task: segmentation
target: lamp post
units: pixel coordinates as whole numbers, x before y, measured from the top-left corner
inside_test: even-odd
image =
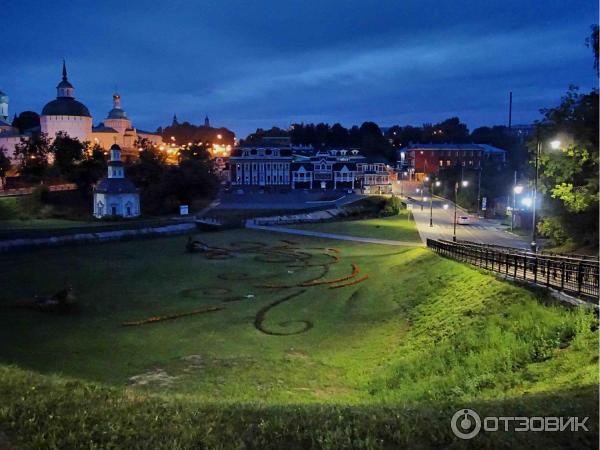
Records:
[[[514,218],[516,206],[516,195],[520,195],[523,191],[523,186],[521,185],[517,185],[516,182],[517,178],[516,171],[515,172],[515,176],[513,190],[513,199],[512,203],[511,220],[511,231],[515,230],[514,229]]]
[[[530,246],[532,252],[537,252],[538,245],[537,244],[537,229],[536,225],[537,219],[536,215],[537,211],[537,195],[539,172],[539,160],[541,155],[542,149],[542,141],[538,130],[537,140],[535,160],[535,170],[534,187],[532,203],[532,240]],[[551,149],[559,149],[562,143],[558,140],[554,140],[550,142]]]
[[[439,186],[441,185],[441,181],[437,181],[433,182],[432,181],[431,188],[430,207],[430,215],[429,226],[432,227],[433,227],[432,213],[433,211],[432,204],[434,193],[434,186],[440,187]]]
[[[459,185],[458,179],[455,183],[454,196],[454,213],[453,234],[453,242],[456,242],[457,238],[456,237],[457,213],[457,197]],[[468,186],[468,181],[464,180],[460,184],[464,187]]]
[[[427,176],[422,179],[421,192],[421,197],[420,208],[422,212],[424,208],[423,202],[424,204],[424,183],[425,181],[429,181],[429,177]]]

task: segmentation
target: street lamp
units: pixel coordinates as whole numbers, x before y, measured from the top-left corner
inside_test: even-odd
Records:
[[[513,188],[513,198],[511,216],[511,231],[513,231],[514,227],[514,217],[516,206],[516,195],[520,195],[523,191],[523,187],[524,186],[515,184]]]
[[[425,176],[422,181],[421,190],[421,201],[420,208],[422,212],[424,208],[423,201],[424,203],[424,196],[423,198],[424,192],[424,185],[425,181],[429,182],[429,177],[427,176]]]
[[[458,179],[455,183],[454,196],[454,213],[453,234],[453,242],[456,242],[456,236],[457,214],[457,197],[459,185]],[[468,185],[468,181],[464,179],[461,183],[462,187],[467,187]]]
[[[432,227],[433,227],[432,215],[433,208],[432,210],[432,205],[434,193],[434,186],[438,187],[441,185],[441,181],[437,180],[439,181],[435,181],[435,183],[432,182],[431,188],[430,207],[430,217],[429,226]]]
[[[538,129],[535,162],[535,172],[534,187],[532,203],[533,207],[532,212],[532,240],[530,246],[533,253],[537,252],[537,229],[536,225],[537,219],[536,215],[537,201],[537,195],[539,172],[539,160],[541,155],[543,144],[539,134],[539,130]],[[552,140],[550,143],[550,147],[555,150],[561,148],[561,141],[557,140]]]

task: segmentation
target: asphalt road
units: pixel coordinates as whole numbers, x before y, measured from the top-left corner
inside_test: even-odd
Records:
[[[425,242],[427,238],[452,240],[454,231],[454,203],[444,199],[434,198],[431,211],[429,199],[423,202],[423,210],[421,210],[421,195],[415,191],[421,187],[421,183],[414,183],[404,182],[402,189],[405,197],[412,197],[407,201],[414,206],[412,210],[421,239]],[[529,245],[529,239],[518,236],[507,231],[505,226],[502,226],[498,220],[494,220],[477,218],[474,214],[468,214],[459,208],[456,215],[469,215],[472,220],[470,225],[456,225],[456,232],[457,240],[462,240],[527,249]],[[400,194],[400,185],[395,185],[394,189],[395,193]],[[430,214],[431,212],[433,227],[430,226]],[[444,209],[445,204],[448,208]]]

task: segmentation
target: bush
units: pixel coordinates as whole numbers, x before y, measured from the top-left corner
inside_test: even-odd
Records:
[[[396,215],[400,214],[400,212],[405,206],[398,197],[393,196],[386,200],[382,209],[381,214],[387,216]]]
[[[537,225],[539,233],[543,236],[547,237],[551,240],[552,244],[556,246],[564,244],[568,241],[569,235],[563,227],[559,220],[555,217],[546,217]]]

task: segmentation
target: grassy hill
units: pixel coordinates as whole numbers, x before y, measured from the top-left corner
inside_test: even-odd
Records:
[[[415,227],[413,220],[408,218],[409,210],[401,210],[399,215],[385,217],[374,219],[350,220],[346,220],[317,223],[292,224],[288,227],[306,230],[348,235],[352,236],[365,237],[413,242],[421,242],[418,232]]]
[[[596,316],[583,310],[570,310],[550,302],[544,294],[528,291],[420,248],[405,248],[272,235],[243,229],[197,236],[214,249],[207,253],[185,254],[185,237],[42,250],[0,256],[0,343],[0,428],[17,448],[420,448],[461,446],[448,425],[454,411],[467,406],[483,414],[591,416],[590,423],[597,423],[598,362]],[[597,427],[586,433],[486,433],[472,443],[489,448],[588,446],[597,441]],[[62,316],[8,307],[16,301],[54,292],[71,283],[80,303],[78,314]],[[122,324],[151,319],[146,323],[128,326]]]

